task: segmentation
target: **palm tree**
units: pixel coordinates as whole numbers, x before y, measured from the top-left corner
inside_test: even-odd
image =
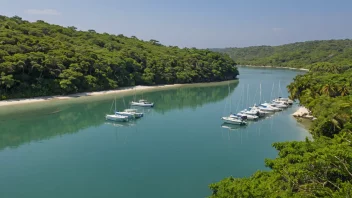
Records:
[[[348,95],[349,93],[349,91],[346,85],[344,85],[338,88],[339,95],[344,96]]]
[[[335,90],[334,86],[329,83],[325,84],[321,89],[320,92],[321,94],[325,94],[329,96],[333,96],[335,94]]]

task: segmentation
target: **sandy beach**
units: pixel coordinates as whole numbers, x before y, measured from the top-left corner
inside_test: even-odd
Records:
[[[76,98],[91,96],[96,96],[100,95],[113,94],[125,93],[135,91],[139,91],[155,89],[168,88],[175,87],[179,87],[188,84],[173,84],[169,85],[165,85],[147,86],[140,86],[126,87],[114,90],[101,91],[93,92],[86,92],[61,96],[47,96],[31,98],[23,99],[13,99],[0,101],[0,107],[5,106],[34,103],[47,101],[54,100],[66,100]]]
[[[277,68],[281,69],[279,68],[294,70],[309,71],[309,69],[301,68],[284,67],[272,66],[263,66],[247,65],[238,65],[236,66],[243,67],[251,67],[266,68]]]
[[[119,88],[115,90],[111,90],[91,92],[86,92],[67,95],[51,96],[44,96],[42,97],[28,98],[12,99],[0,101],[0,107],[10,106],[15,105],[35,103],[42,102],[62,100],[68,100],[78,98],[84,98],[90,96],[94,96],[114,94],[133,94],[134,92],[147,91],[151,91],[165,89],[182,87],[187,86],[215,86],[220,84],[227,83],[233,81],[238,81],[236,80],[229,80],[231,81],[211,82],[200,83],[180,84],[157,85],[151,86],[143,86],[141,85],[129,87],[125,87]]]

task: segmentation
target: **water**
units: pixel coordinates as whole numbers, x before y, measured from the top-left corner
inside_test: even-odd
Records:
[[[133,97],[143,97],[155,102],[156,106],[151,109],[143,109],[145,117],[135,122],[124,124],[116,124],[104,121],[104,116],[111,108],[114,95],[82,98],[64,101],[57,101],[0,108],[0,198],[26,198],[53,198],[70,197],[74,198],[105,197],[121,197],[125,198],[146,197],[182,197],[186,198],[205,197],[211,194],[208,185],[229,176],[240,177],[249,176],[257,170],[265,170],[264,158],[275,158],[278,152],[270,146],[274,142],[292,140],[303,140],[309,134],[290,115],[297,109],[296,105],[269,118],[252,123],[245,127],[237,127],[222,126],[221,117],[237,110],[241,110],[254,102],[259,102],[259,84],[262,84],[262,101],[269,100],[271,96],[277,96],[279,92],[279,82],[281,87],[281,96],[287,96],[286,87],[296,75],[303,72],[290,70],[274,69],[240,68],[239,82],[198,85],[158,91],[139,93],[131,96],[117,97],[117,108],[122,110]]]

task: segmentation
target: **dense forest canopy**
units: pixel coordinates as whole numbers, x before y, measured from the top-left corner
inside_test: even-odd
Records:
[[[288,87],[292,99],[298,99],[302,105],[308,107],[316,118],[310,130],[314,138],[314,141],[308,140],[300,142],[295,141],[289,142],[274,143],[273,146],[279,151],[277,159],[267,159],[265,162],[266,166],[272,169],[271,171],[259,171],[247,178],[237,178],[229,177],[217,183],[211,184],[210,187],[213,193],[211,198],[244,197],[331,197],[352,197],[352,66],[337,66],[333,64],[321,63],[316,63],[307,74],[297,76],[294,80]]]
[[[23,20],[19,17],[6,17],[0,15],[0,99],[29,97],[111,89],[124,86],[181,83],[204,82],[234,79],[238,74],[234,61],[226,55],[208,50],[204,50],[162,46],[157,40],[143,41],[133,36],[129,38],[122,35],[102,34],[97,33],[93,30],[79,31],[74,27],[65,27],[49,24],[43,21],[30,22]]]
[[[266,66],[276,66],[300,68],[310,68],[313,64],[325,62],[333,64],[337,66],[352,65],[352,40],[347,39],[345,40],[330,40],[314,41],[300,42],[278,46],[259,46],[240,48],[235,48],[213,49],[211,50],[218,52],[226,53],[239,64],[245,65]]]

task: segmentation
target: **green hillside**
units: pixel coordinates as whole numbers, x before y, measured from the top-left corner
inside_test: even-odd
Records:
[[[65,27],[49,24],[43,21],[30,22],[23,20],[19,17],[10,17],[0,16],[0,99],[16,98],[73,93],[79,92],[112,89],[123,86],[203,82],[227,80],[235,78],[238,74],[234,61],[225,55],[208,50],[188,49],[181,49],[177,47],[165,47],[156,40],[142,41],[133,36],[129,38],[122,35],[103,34],[97,33],[93,30],[79,31],[74,27]]]
[[[218,52],[226,53],[239,64],[245,65],[268,66],[280,66],[284,67],[309,68],[312,64],[321,63],[330,63],[338,66],[342,65],[352,65],[352,40],[347,39],[345,40],[330,40],[314,41],[300,42],[278,46],[259,46],[240,48],[235,48],[213,49],[211,50]]]

